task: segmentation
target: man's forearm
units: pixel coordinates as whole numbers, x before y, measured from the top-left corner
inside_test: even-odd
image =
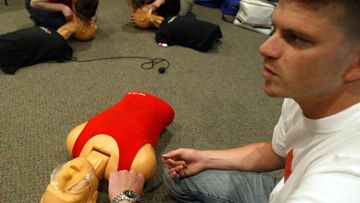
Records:
[[[155,8],[155,10],[165,3],[165,0],[155,0],[152,4]]]
[[[30,4],[33,8],[46,10],[53,11],[62,11],[66,5],[65,4],[57,3],[51,3],[46,0],[31,0]]]
[[[206,168],[221,169],[228,169],[250,171],[256,171],[260,172],[277,170],[278,169],[282,169],[284,166],[284,159],[276,154],[273,150],[270,142],[261,142],[247,145],[237,148],[222,150],[208,150],[201,152],[206,154],[203,156],[206,157],[203,161]]]

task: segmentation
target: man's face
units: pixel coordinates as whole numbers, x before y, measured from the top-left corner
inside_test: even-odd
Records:
[[[273,14],[273,20],[276,30],[273,35],[260,46],[259,50],[264,59],[263,77],[265,78],[265,85],[264,89],[267,95],[278,97],[288,97],[293,98],[298,101],[310,101],[317,98],[331,98],[331,95],[338,91],[344,83],[343,79],[343,75],[345,71],[350,65],[349,55],[351,51],[351,47],[344,42],[344,35],[338,26],[332,24],[323,12],[317,12],[292,1],[281,1]]]

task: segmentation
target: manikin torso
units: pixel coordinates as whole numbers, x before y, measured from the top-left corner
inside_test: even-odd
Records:
[[[154,174],[156,170],[156,160],[155,149],[158,138],[164,128],[171,123],[174,117],[174,112],[171,106],[164,101],[154,96],[145,93],[133,92],[128,92],[121,101],[110,108],[100,113],[86,122],[79,125],[72,130],[69,134],[66,142],[68,151],[73,155],[74,159],[66,163],[64,167],[58,170],[54,176],[55,184],[50,183],[40,203],[91,203],[96,201],[98,182],[103,178],[108,179],[110,171],[115,171],[123,169],[131,169],[143,174],[146,180],[150,179]],[[87,171],[94,171],[95,175],[90,184],[78,187],[82,192],[76,192],[74,194],[64,191],[71,190],[73,185],[77,185],[78,182],[86,176],[78,171],[85,171],[85,168],[91,168]]]

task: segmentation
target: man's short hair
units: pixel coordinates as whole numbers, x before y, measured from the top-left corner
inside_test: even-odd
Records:
[[[98,5],[98,0],[76,0],[74,4],[74,8],[75,12],[81,15],[81,17],[83,17],[87,19],[90,19],[95,16]]]
[[[355,40],[356,42],[360,42],[360,0],[282,0],[285,1],[294,1],[310,8],[319,10],[324,12],[330,19],[333,22],[338,26],[342,28],[347,38],[351,40]]]

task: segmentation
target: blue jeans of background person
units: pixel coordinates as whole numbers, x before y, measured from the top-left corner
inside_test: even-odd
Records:
[[[53,29],[57,29],[63,25],[67,23],[67,21],[65,17],[62,12],[54,11],[50,11],[39,9],[34,8],[30,6],[30,0],[24,0],[25,2],[25,6],[27,10],[30,14],[30,17],[34,22],[36,26],[40,26]]]
[[[164,176],[164,182],[170,194],[179,202],[192,203],[204,202],[205,203],[268,203],[270,193],[280,179],[268,174],[265,174],[253,172],[246,172],[231,170],[206,170],[198,174],[181,179],[172,179],[166,172]]]

